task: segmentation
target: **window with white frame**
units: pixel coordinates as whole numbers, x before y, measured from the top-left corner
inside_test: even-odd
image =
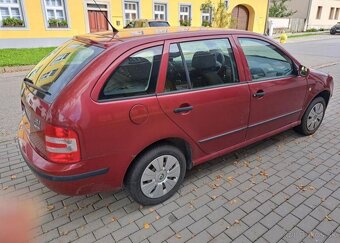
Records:
[[[0,0],[0,27],[24,27],[25,25],[24,19],[23,17],[21,1],[19,0]]]
[[[125,25],[129,24],[130,22],[139,18],[138,2],[134,2],[126,1],[124,3],[124,9],[125,21]]]
[[[211,10],[212,9],[209,8],[201,10],[201,16],[202,26],[209,26],[211,23]]]
[[[185,26],[190,26],[191,22],[191,6],[189,5],[180,5],[180,25]]]
[[[47,23],[49,28],[63,28],[68,27],[68,23],[66,15],[66,11],[65,2],[64,0],[44,0],[45,14]]]
[[[166,21],[167,19],[167,6],[168,5],[164,4],[155,3],[154,6],[154,19],[157,20],[162,20]]]

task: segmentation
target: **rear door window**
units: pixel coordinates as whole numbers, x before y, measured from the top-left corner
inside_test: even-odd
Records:
[[[260,80],[280,78],[288,76],[295,74],[294,64],[290,58],[286,55],[277,47],[267,42],[258,39],[246,38],[238,38],[246,58],[251,73],[252,79],[255,81]]]
[[[145,49],[134,54],[129,57],[119,65],[109,78],[105,84],[100,94],[99,100],[103,100],[136,96],[154,94],[156,87],[162,52],[163,46],[157,46],[151,48]]]
[[[27,78],[31,79],[36,86],[50,93],[50,95],[42,93],[35,89],[29,89],[36,95],[41,98],[50,103],[61,91],[77,74],[83,70],[85,66],[101,53],[103,52],[103,48],[75,41],[70,41],[54,51],[40,62],[28,75]]]
[[[165,91],[177,91],[190,88],[195,89],[214,86],[235,84],[239,82],[235,60],[231,45],[228,39],[211,39],[209,40],[203,40],[179,43],[170,45],[170,54],[168,64],[167,77]]]

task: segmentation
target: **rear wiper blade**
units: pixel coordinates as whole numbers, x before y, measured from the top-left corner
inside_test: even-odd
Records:
[[[25,85],[37,90],[42,93],[47,95],[51,95],[52,94],[47,91],[35,85],[32,80],[28,79],[29,78],[24,78],[24,81],[22,81],[26,84]]]

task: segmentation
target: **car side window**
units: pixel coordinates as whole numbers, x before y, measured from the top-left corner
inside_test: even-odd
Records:
[[[231,84],[239,82],[236,65],[232,49],[228,39],[212,39],[208,40],[203,40],[179,43],[171,45],[167,76],[166,86],[165,90],[170,91],[193,88],[192,89],[223,85]],[[173,61],[177,58],[178,61]],[[189,79],[187,83],[187,78]]]
[[[178,44],[171,44],[170,47],[168,63],[167,73],[165,85],[165,92],[176,91],[186,90],[190,87],[186,76],[186,72],[182,55],[179,49]]]
[[[118,66],[109,78],[105,84],[101,92],[99,99],[101,100],[135,96],[153,94],[155,93],[163,47],[160,46],[145,49],[134,54],[129,57]]]
[[[286,55],[277,47],[265,41],[249,38],[238,38],[244,53],[252,76],[252,80],[254,81],[284,77],[296,74],[293,61]]]

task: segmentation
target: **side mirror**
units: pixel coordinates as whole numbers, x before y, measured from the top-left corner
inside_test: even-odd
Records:
[[[305,77],[309,75],[309,69],[306,67],[302,65],[300,65],[299,70],[299,75],[303,77]]]

